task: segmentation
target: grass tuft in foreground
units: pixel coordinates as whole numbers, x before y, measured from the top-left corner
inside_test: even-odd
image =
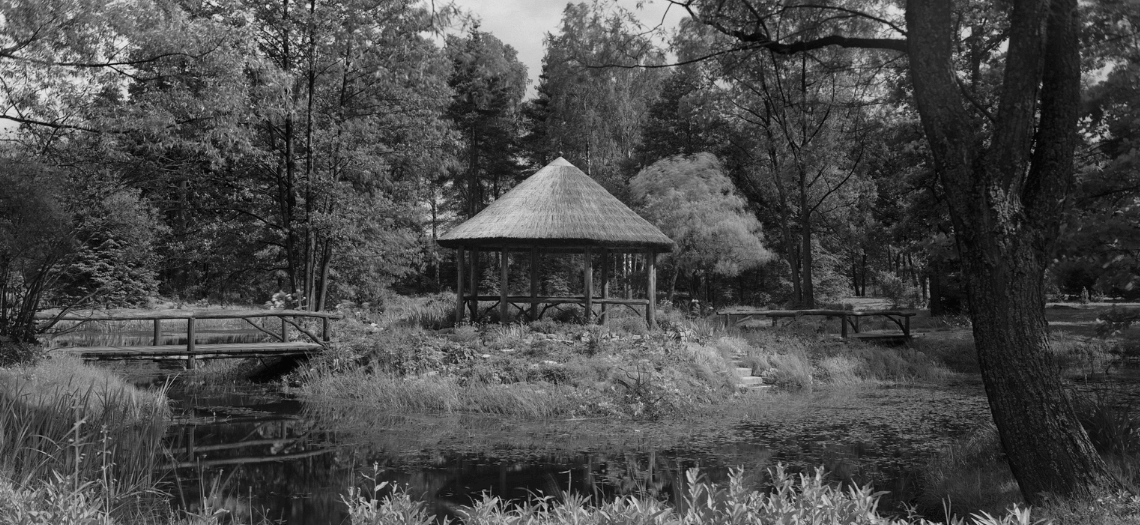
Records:
[[[0,523],[59,525],[80,525],[177,523],[164,495],[158,489],[165,454],[162,443],[169,415],[164,391],[139,390],[107,370],[86,365],[76,358],[53,358],[31,365],[0,370]],[[191,523],[211,523],[193,515],[185,517]]]
[[[596,503],[584,496],[565,494],[560,498],[537,497],[526,503],[515,504],[497,497],[488,496],[461,511],[463,523],[470,525],[513,524],[552,525],[631,524],[682,525],[757,524],[779,523],[789,525],[923,525],[931,523],[919,517],[900,519],[878,515],[877,508],[882,493],[874,493],[869,487],[841,489],[826,483],[821,469],[810,475],[791,476],[779,465],[773,475],[772,488],[763,492],[745,488],[743,470],[731,471],[727,486],[719,487],[702,480],[696,468],[686,472],[687,490],[676,506],[655,499],[632,496],[621,497],[609,502]],[[432,524],[435,518],[426,511],[424,505],[411,499],[406,492],[395,490],[381,496],[381,492],[391,489],[386,483],[373,486],[370,494],[352,486],[344,498],[353,525]],[[956,518],[950,522],[955,525],[1028,525],[1040,522],[1031,517],[1030,510],[1014,506],[1002,515],[977,514],[968,519]]]

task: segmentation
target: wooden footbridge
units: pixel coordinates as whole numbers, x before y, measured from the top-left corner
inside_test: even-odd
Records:
[[[840,338],[845,339],[851,338],[860,340],[890,343],[908,342],[912,338],[910,318],[916,316],[915,312],[895,310],[837,310],[821,309],[799,310],[767,310],[744,307],[723,308],[715,313],[723,319],[723,327],[735,326],[745,321],[761,318],[768,318],[774,328],[780,318],[791,319],[814,316],[831,319],[838,318],[840,322]],[[899,333],[861,333],[860,319],[868,317],[881,317],[893,322],[898,329]]]
[[[157,310],[142,312],[114,313],[69,313],[62,315],[41,315],[40,319],[57,324],[62,322],[68,325],[54,334],[80,333],[86,323],[121,323],[130,322],[152,324],[151,345],[119,344],[103,344],[88,346],[69,346],[57,348],[50,352],[69,354],[88,360],[184,360],[190,368],[197,359],[305,356],[319,352],[327,346],[331,336],[330,321],[341,318],[337,314],[291,310],[220,310],[198,311]],[[199,325],[203,320],[239,320],[270,338],[266,341],[232,343],[200,343]],[[320,324],[320,333],[316,334],[304,325],[302,319],[317,319]],[[298,340],[291,340],[291,328],[299,335]],[[279,321],[279,329],[265,327],[274,324],[273,320]],[[104,331],[109,339],[115,339],[116,333]]]

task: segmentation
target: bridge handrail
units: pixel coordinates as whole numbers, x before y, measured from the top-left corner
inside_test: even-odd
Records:
[[[331,319],[342,319],[341,314],[300,310],[252,310],[202,310],[198,311],[176,310],[160,310],[140,312],[105,313],[97,315],[83,315],[75,313],[71,313],[60,316],[46,312],[37,313],[35,317],[39,320],[72,321],[121,321],[144,320],[173,320],[200,319],[243,319],[263,317],[307,317]]]
[[[723,316],[724,327],[732,325],[732,316],[741,316],[746,319],[752,317],[761,316],[770,318],[774,327],[778,318],[785,317],[819,316],[840,318],[841,330],[841,338],[847,338],[849,324],[858,334],[859,328],[858,319],[862,317],[879,316],[885,317],[896,324],[906,338],[910,338],[910,318],[916,316],[916,312],[896,310],[844,310],[822,309],[788,310],[772,310],[752,309],[741,307],[729,307],[715,311],[716,315]]]
[[[197,349],[208,349],[211,345],[198,345],[196,339],[196,320],[241,319],[258,330],[278,339],[285,345],[288,338],[288,324],[321,347],[326,347],[331,339],[330,321],[343,318],[340,314],[299,310],[250,310],[161,310],[134,312],[109,312],[97,313],[93,311],[87,313],[67,312],[59,313],[41,312],[36,315],[37,320],[49,321],[52,326],[59,322],[77,322],[81,325],[87,322],[149,321],[153,323],[153,346],[126,345],[122,348],[137,348],[141,351],[152,351],[164,346],[180,346],[162,344],[162,321],[186,320],[186,334],[185,353],[191,362]],[[279,318],[281,323],[280,333],[275,333],[249,320],[257,318]],[[297,318],[315,318],[321,320],[321,335],[313,334],[300,324]],[[263,349],[273,343],[250,343],[235,345],[212,345],[230,347],[238,346]],[[104,347],[68,347],[69,352],[80,352],[99,349]]]

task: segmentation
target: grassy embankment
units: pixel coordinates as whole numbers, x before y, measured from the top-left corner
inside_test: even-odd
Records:
[[[160,490],[166,453],[161,442],[170,418],[164,391],[141,391],[106,369],[86,365],[75,358],[55,357],[30,365],[0,368],[0,523],[28,525],[217,524],[219,518],[208,513],[195,515],[173,512],[167,495]]]
[[[808,389],[819,385],[936,379],[948,374],[939,364],[918,351],[841,342],[802,333],[795,328],[753,332],[723,331],[707,320],[690,320],[668,311],[662,317],[663,331],[648,332],[641,318],[623,316],[604,326],[588,326],[544,320],[527,324],[447,327],[454,303],[445,295],[417,303],[407,300],[373,319],[364,312],[338,325],[338,342],[308,369],[293,377],[303,394],[355,400],[396,411],[499,414],[535,418],[569,417],[650,418],[667,417],[739,399],[741,391],[737,368],[746,367],[772,387],[784,390]]]

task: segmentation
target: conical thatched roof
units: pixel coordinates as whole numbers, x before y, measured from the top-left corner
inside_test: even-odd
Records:
[[[478,214],[439,238],[438,243],[445,247],[522,247],[529,246],[560,247],[596,246],[619,248],[650,248],[667,251],[672,249],[674,243],[657,228],[634,212],[587,175],[564,159],[560,157],[493,202]]]

